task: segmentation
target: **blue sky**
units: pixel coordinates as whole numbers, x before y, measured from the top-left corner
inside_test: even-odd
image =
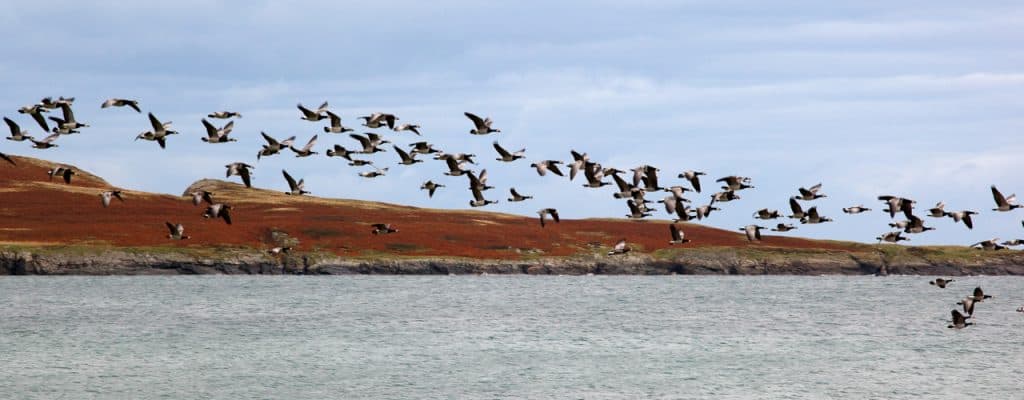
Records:
[[[582,182],[535,175],[528,165],[539,159],[570,159],[569,149],[587,152],[594,160],[624,169],[650,163],[672,178],[686,168],[707,171],[711,179],[734,174],[753,177],[755,188],[706,223],[731,230],[751,222],[751,212],[764,207],[787,210],[787,199],[798,187],[823,182],[828,198],[815,202],[835,223],[803,227],[789,234],[809,237],[867,241],[888,230],[889,217],[879,212],[846,217],[839,209],[860,203],[879,210],[878,194],[896,194],[916,199],[922,209],[944,200],[949,210],[981,210],[972,232],[948,219],[926,221],[938,230],[912,236],[915,244],[969,244],[983,239],[1023,237],[1022,211],[994,214],[988,186],[995,183],[1007,194],[1024,190],[1021,131],[1024,100],[1024,5],[1010,1],[976,3],[933,1],[879,2],[602,1],[532,2],[409,1],[355,2],[237,2],[181,1],[160,4],[54,1],[43,7],[27,3],[8,4],[0,18],[2,44],[0,110],[37,136],[39,128],[16,109],[46,96],[75,96],[76,117],[92,125],[79,136],[61,137],[58,148],[40,152],[23,143],[0,142],[0,151],[74,163],[127,188],[177,194],[198,178],[223,176],[223,165],[235,160],[256,164],[256,186],[285,190],[281,168],[307,180],[307,189],[320,196],[378,200],[438,208],[469,208],[465,178],[445,177],[440,161],[400,167],[393,151],[372,158],[391,168],[388,176],[369,181],[356,175],[361,170],[322,155],[330,144],[354,145],[346,135],[324,134],[320,124],[298,120],[297,101],[313,107],[326,99],[348,125],[358,125],[357,117],[382,110],[421,125],[424,138],[446,151],[476,153],[496,189],[487,194],[503,202],[486,209],[529,215],[541,207],[557,207],[566,218],[623,216],[627,208],[606,190],[581,188]],[[125,109],[99,109],[99,104],[108,97],[130,97],[181,131],[162,152],[154,143],[131,140],[149,127],[144,115]],[[287,153],[256,162],[261,130],[278,137],[298,135],[300,143],[319,133],[318,156],[300,160]],[[240,111],[232,144],[210,145],[201,142],[203,115],[216,110]],[[464,110],[492,117],[501,134],[471,137]],[[527,147],[527,160],[502,165],[494,161],[493,139],[510,149]],[[417,187],[428,178],[449,185],[430,200]],[[505,203],[509,185],[537,198],[524,203]],[[387,135],[401,145],[417,140],[407,132]]]

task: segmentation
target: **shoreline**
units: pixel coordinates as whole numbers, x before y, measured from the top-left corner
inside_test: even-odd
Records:
[[[597,253],[565,257],[535,257],[527,259],[477,259],[436,256],[342,256],[322,252],[296,253],[276,260],[259,249],[234,248],[209,250],[188,248],[133,248],[66,246],[31,247],[17,245],[0,247],[0,275],[163,275],[208,274],[435,275],[457,274],[604,275],[941,275],[952,276],[975,275],[1024,275],[1024,253],[1015,251],[985,252],[978,251],[950,254],[934,249],[903,247],[889,247],[874,251],[852,252],[821,250],[761,249],[757,252],[730,248],[689,248],[667,253],[641,253],[610,257]]]

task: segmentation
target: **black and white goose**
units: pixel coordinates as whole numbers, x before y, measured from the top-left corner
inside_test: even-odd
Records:
[[[33,143],[33,148],[40,149],[47,149],[59,146],[53,142],[61,135],[58,133],[54,133],[46,137],[41,140],[37,140],[33,138],[28,139]]]
[[[446,165],[449,170],[443,174],[450,176],[461,176],[465,174],[468,170],[461,169],[463,164],[454,158],[445,158]]]
[[[702,220],[705,218],[709,217],[712,211],[720,211],[720,209],[713,206],[713,201],[706,205],[695,207],[695,214],[698,220]]]
[[[937,278],[929,282],[930,285],[936,286],[939,288],[944,288],[950,283],[954,282],[956,280],[952,279]]]
[[[786,232],[797,229],[798,228],[790,224],[778,223],[775,228],[771,228],[771,231],[776,232]]]
[[[138,113],[141,113],[141,110],[138,104],[137,100],[126,99],[120,98],[112,98],[108,99],[101,104],[101,108],[116,107],[123,107],[127,106],[133,109]]]
[[[243,162],[236,162],[225,165],[226,171],[226,178],[230,178],[232,176],[240,176],[244,184],[247,188],[251,188],[251,171],[254,167]]]
[[[64,182],[67,184],[71,183],[72,178],[76,173],[73,168],[66,166],[56,166],[47,171],[50,180],[52,181],[55,176],[59,176],[63,178]]]
[[[565,176],[558,167],[557,165],[562,163],[561,161],[553,160],[547,160],[535,163],[529,165],[534,168],[535,168],[539,176],[546,176],[547,172],[549,171],[554,174],[560,176]]]
[[[297,106],[301,113],[300,119],[316,122],[328,117],[324,115],[327,110],[328,104],[327,100],[316,110],[311,110],[305,107],[300,103]]]
[[[358,153],[367,154],[372,154],[378,152],[384,152],[384,149],[379,148],[379,146],[386,143],[390,143],[390,141],[384,139],[379,135],[367,132],[365,135],[355,134],[348,135],[359,142],[362,148],[362,150]]]
[[[79,122],[75,118],[73,112],[69,103],[63,103],[59,104],[63,114],[63,118],[59,118],[51,116],[48,118],[58,124],[51,130],[55,133],[65,134],[80,133],[77,129],[89,127],[89,125]]]
[[[353,131],[353,129],[343,126],[342,122],[341,117],[334,113],[330,111],[325,110],[326,115],[330,120],[330,125],[323,128],[325,133],[343,133]]]
[[[412,147],[411,153],[425,154],[436,153],[440,153],[440,151],[433,148],[433,146],[427,142],[420,141],[422,142],[417,142],[409,144],[410,147]]]
[[[803,187],[799,188],[799,196],[796,197],[800,200],[809,201],[815,200],[821,198],[827,197],[827,195],[819,193],[823,183],[819,183],[809,188],[805,188]]]
[[[438,188],[445,187],[445,185],[432,182],[433,181],[429,180],[420,186],[420,190],[428,190],[428,197],[432,198],[433,195]]]
[[[50,131],[50,129],[45,117],[41,114],[49,112],[49,111],[38,104],[20,107],[18,112],[22,114],[27,114],[32,117],[45,133]]]
[[[876,238],[879,242],[897,243],[900,241],[910,241],[910,239],[902,236],[903,232],[901,231],[894,231],[892,232],[888,232]]]
[[[760,234],[761,229],[765,229],[767,228],[752,224],[738,229],[743,232],[744,232],[748,241],[761,241],[762,239],[761,232]]]
[[[307,143],[303,148],[299,149],[296,148],[292,145],[287,146],[296,154],[296,157],[307,157],[315,154],[319,153],[312,150],[312,149],[316,142],[318,137],[317,135],[314,135]]]
[[[733,176],[726,176],[715,181],[724,183],[723,190],[732,191],[754,188],[754,186],[749,185],[751,180],[749,177]]]
[[[207,117],[217,119],[243,118],[240,113],[231,111],[217,111],[211,113],[207,115]]]
[[[627,244],[626,239],[620,239],[614,246],[611,251],[606,254],[610,256],[619,255],[623,255],[633,250]]]
[[[18,124],[14,121],[7,117],[4,117],[4,122],[9,126],[11,134],[5,139],[19,142],[32,139],[33,137],[29,135],[27,131],[23,131]]]
[[[420,163],[424,161],[413,158],[416,154],[410,154],[406,152],[402,149],[396,145],[392,145],[397,154],[399,155],[400,159],[399,165],[412,165],[416,163]]]
[[[258,160],[263,156],[268,156],[278,154],[282,149],[290,147],[293,144],[296,137],[292,136],[282,141],[279,141],[262,131],[260,133],[267,143],[262,146],[262,150],[257,155]]]
[[[347,149],[341,145],[335,144],[333,148],[326,150],[326,157],[339,157],[350,161],[354,161],[351,157],[352,152]]]
[[[189,193],[192,199],[192,203],[197,206],[204,202],[211,204],[215,204],[213,199],[214,193],[204,190],[197,190]]]
[[[633,219],[642,219],[651,216],[652,214],[643,210],[633,199],[630,199],[626,201],[630,212],[631,213],[626,215],[626,218]]]
[[[491,128],[493,121],[489,118],[481,118],[473,113],[465,112],[464,115],[472,121],[475,127],[469,131],[470,134],[479,135],[485,135],[491,133],[498,133],[502,132],[498,129]]]
[[[1021,205],[1016,204],[1016,198],[1015,194],[1011,194],[1010,196],[1004,197],[994,184],[991,188],[992,194],[997,207],[991,210],[996,211],[1004,212],[1011,211],[1014,209],[1022,207]]]
[[[971,245],[970,247],[985,250],[991,251],[1000,250],[1006,249],[1006,247],[1000,244],[998,238],[994,238],[988,240],[982,241]]]
[[[510,152],[505,149],[496,141],[492,145],[500,156],[495,160],[506,162],[512,162],[516,160],[524,158],[526,149],[524,148],[514,152]]]
[[[371,224],[373,230],[370,232],[374,235],[384,235],[398,232],[398,229],[393,227],[391,224],[381,223]]]
[[[389,168],[379,168],[375,167],[374,166],[375,170],[362,172],[358,173],[359,176],[366,178],[375,178],[386,175]]]
[[[496,200],[488,200],[484,198],[482,191],[478,188],[471,188],[471,190],[474,200],[471,200],[469,203],[471,207],[481,207],[486,206],[490,204],[494,204],[499,202]]]
[[[226,224],[231,225],[232,223],[230,211],[233,207],[226,204],[219,203],[215,204],[208,205],[203,214],[203,217],[207,219],[216,219],[218,218],[223,219]]]
[[[289,191],[283,192],[287,195],[293,195],[297,196],[311,193],[305,190],[304,189],[304,178],[297,181],[289,174],[284,170],[282,168],[282,173],[287,182],[289,187]]]
[[[906,198],[889,195],[883,195],[878,197],[878,200],[885,202],[887,206],[885,212],[889,213],[891,218],[894,218],[897,213],[901,212],[907,215],[911,215],[913,211],[913,205],[917,202]]]
[[[395,132],[409,131],[412,132],[418,136],[422,135],[419,131],[421,125],[413,124],[400,124],[402,125],[395,126],[392,130]]]
[[[951,311],[952,320],[952,324],[948,325],[948,328],[961,329],[974,324],[970,322],[966,322],[966,318],[959,311],[955,309]]]
[[[484,191],[495,188],[492,186],[487,185],[488,174],[486,169],[483,169],[480,173],[479,178],[475,173],[471,171],[467,171],[466,174],[468,178],[471,190],[473,189],[481,191]]]
[[[141,133],[136,138],[136,140],[141,139],[157,142],[163,150],[166,148],[166,140],[169,135],[178,134],[178,132],[170,129],[172,121],[162,122],[152,113],[148,113],[148,119],[151,125],[152,130]]]
[[[221,128],[218,128],[204,118],[202,119],[202,123],[207,133],[207,136],[201,138],[202,141],[213,144],[220,143],[224,143],[237,141],[236,139],[227,137],[233,129],[234,121],[230,121]]]
[[[122,191],[118,190],[107,190],[100,193],[101,201],[104,208],[109,207],[113,198],[115,198],[124,203],[124,199],[122,196]]]
[[[546,226],[546,217],[550,216],[555,223],[560,223],[560,220],[558,212],[555,208],[544,208],[537,212],[539,216],[540,224],[542,228]]]
[[[190,239],[190,236],[184,235],[184,226],[181,224],[173,224],[170,222],[164,222],[170,233],[167,235],[167,239],[180,240]]]
[[[688,180],[692,186],[693,190],[700,194],[701,188],[699,176],[706,175],[706,173],[698,171],[688,170],[678,175],[678,178],[682,178]]]
[[[783,215],[777,210],[771,210],[764,208],[755,212],[752,216],[756,219],[768,220],[780,218]]]
[[[841,209],[844,213],[853,215],[855,214],[859,214],[864,212],[871,211],[871,209],[867,208],[862,205],[858,205],[856,206],[848,207]]]
[[[603,181],[604,174],[600,164],[593,163],[588,161],[583,164],[584,175],[587,181],[588,182],[582,186],[589,188],[599,188],[607,185],[611,185],[611,183]]]
[[[933,207],[928,210],[928,217],[938,218],[945,217],[946,213],[944,209],[945,203],[940,201]]]
[[[669,242],[670,245],[683,244],[690,242],[690,240],[685,238],[684,232],[678,228],[676,224],[670,224],[669,227],[671,239]]]
[[[364,120],[363,126],[368,128],[375,129],[386,126],[390,129],[395,129],[395,121],[399,119],[396,115],[380,112],[375,112],[368,116],[359,117]]]
[[[513,197],[508,198],[507,201],[512,202],[519,202],[534,198],[532,196],[528,196],[522,195],[517,192],[515,188],[510,188],[510,195]]]
[[[972,215],[977,215],[977,212],[968,210],[961,210],[963,211],[947,212],[944,214],[952,218],[954,222],[958,223],[962,221],[967,228],[973,229]]]

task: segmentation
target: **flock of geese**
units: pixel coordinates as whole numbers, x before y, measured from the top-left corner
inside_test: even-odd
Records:
[[[956,309],[951,309],[951,323],[947,328],[956,329],[962,329],[973,324],[973,322],[968,322],[967,319],[973,319],[975,304],[983,302],[986,299],[992,298],[992,296],[985,294],[981,287],[976,287],[971,294],[965,297],[955,304],[962,307],[963,312]],[[949,278],[938,278],[928,283],[942,289],[956,280]],[[1024,307],[1016,309],[1019,312],[1024,312]]]
[[[685,170],[678,174],[679,184],[662,184],[660,169],[650,165],[643,165],[627,170],[604,166],[584,153],[570,150],[571,161],[541,160],[529,164],[540,177],[557,176],[573,181],[580,175],[584,179],[583,187],[593,189],[612,186],[614,199],[625,200],[626,219],[640,220],[653,216],[659,207],[674,218],[668,225],[670,244],[683,244],[689,241],[676,222],[701,221],[721,210],[722,204],[741,199],[740,192],[755,188],[750,177],[732,175],[719,178],[720,189],[707,196],[707,203],[698,205],[686,197],[688,193],[699,194],[702,190],[703,171]],[[326,101],[314,110],[298,103],[299,119],[311,122],[329,121],[322,131],[329,134],[346,134],[355,142],[349,148],[337,143],[325,151],[325,156],[342,158],[352,167],[371,167],[357,174],[370,180],[386,175],[390,167],[379,167],[380,160],[371,159],[375,154],[388,152],[387,143],[397,156],[397,165],[409,166],[425,162],[420,157],[430,157],[444,164],[443,176],[464,177],[471,195],[470,207],[484,207],[499,202],[487,195],[494,186],[488,184],[487,169],[474,170],[471,166],[478,165],[475,154],[440,151],[427,141],[418,140],[403,148],[387,139],[381,130],[395,134],[406,132],[421,137],[420,124],[398,123],[400,117],[379,111],[360,118],[362,127],[375,132],[353,133],[356,129],[344,125],[341,117],[329,109]],[[90,126],[76,119],[72,108],[76,99],[72,97],[47,98],[37,103],[22,107],[17,111],[32,118],[48,135],[40,140],[23,129],[12,119],[3,117],[10,129],[9,141],[31,143],[33,148],[42,150],[57,147],[57,140],[64,136],[77,134]],[[877,236],[879,242],[895,243],[911,240],[908,236],[933,230],[915,210],[916,200],[894,195],[878,196],[883,211],[894,220],[898,214],[905,218],[887,224],[894,229]],[[813,201],[827,197],[819,183],[812,186],[799,188],[787,201],[791,212],[788,216],[776,209],[763,208],[753,213],[753,219],[767,221],[788,218],[807,226],[834,221],[821,213]],[[314,134],[299,148],[294,135],[280,140],[261,131],[265,143],[256,154],[257,161],[289,150],[297,159],[317,154],[318,135]],[[200,140],[210,144],[224,144],[238,141],[231,136],[235,119],[243,117],[239,112],[217,110],[201,120],[206,134]],[[169,121],[163,121],[149,111],[149,129],[137,135],[135,139],[155,142],[164,150],[170,137],[179,134]],[[231,222],[231,205],[215,201],[213,193],[193,193],[195,205],[207,204],[202,216]],[[940,202],[921,215],[932,218],[949,218],[973,230],[972,210],[946,211],[944,203]],[[464,112],[471,125],[470,134],[477,136],[501,133],[492,119]],[[253,165],[239,161],[225,165],[227,178],[238,176],[246,187],[252,187]],[[515,163],[526,158],[526,148],[511,151],[495,141],[493,145],[498,163]],[[1007,212],[1020,208],[1015,195],[1005,196],[993,185],[991,191],[996,205],[993,211]],[[1001,242],[996,238],[975,243],[971,247],[989,250],[999,250],[1024,244],[1022,238]],[[302,178],[297,179],[283,169],[282,175],[288,186],[286,194],[296,196],[310,194]],[[128,107],[138,113],[143,113],[136,99],[111,98],[101,103],[101,108]],[[544,208],[537,211],[541,228],[560,221],[557,209]],[[762,230],[770,228],[754,223],[739,228],[749,241],[762,241]],[[66,166],[55,166],[48,173],[51,179],[59,177],[69,184],[76,171]],[[113,198],[123,201],[122,192],[113,189],[100,192],[103,207],[109,207]],[[419,187],[430,197],[447,185],[428,180]],[[169,238],[187,239],[182,225],[168,223]],[[521,202],[533,199],[510,186],[508,202]],[[631,249],[623,238],[613,248],[609,255],[627,254]],[[841,209],[845,214],[854,215],[872,211],[866,206],[856,205]],[[799,228],[792,224],[779,222],[769,229],[774,232],[787,232]],[[384,228],[373,226],[372,234],[384,234],[398,232],[386,224]],[[659,192],[667,194],[661,199],[650,201],[648,195]],[[0,152],[0,157],[13,165],[15,160]],[[221,126],[210,120],[229,120]],[[60,116],[48,115],[59,108]]]

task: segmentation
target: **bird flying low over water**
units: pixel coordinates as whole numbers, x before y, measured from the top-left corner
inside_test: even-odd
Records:
[[[939,288],[944,288],[950,283],[954,282],[956,280],[951,279],[937,278],[929,282],[930,285],[936,286]]]
[[[127,106],[135,110],[136,112],[141,113],[141,110],[138,105],[138,101],[134,100],[118,98],[112,98],[105,101],[101,104],[101,108],[116,107],[123,107]]]
[[[952,320],[952,324],[948,325],[948,328],[961,329],[974,324],[970,322],[966,322],[966,318],[957,310],[951,310]]]

